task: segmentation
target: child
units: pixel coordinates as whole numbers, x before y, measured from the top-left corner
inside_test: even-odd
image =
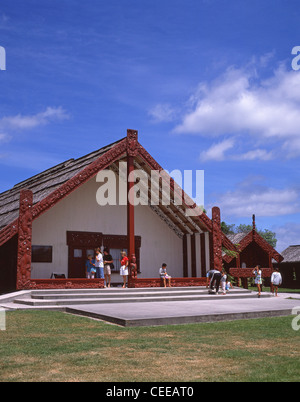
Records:
[[[229,279],[227,277],[226,284],[226,291],[230,291],[228,290],[233,289],[233,286],[231,282],[227,280]]]
[[[226,295],[226,289],[227,275],[225,271],[222,271],[221,285],[223,293],[223,295]]]
[[[166,267],[167,267],[167,264],[162,264],[162,268],[160,268],[159,273],[160,277],[163,281],[165,289],[167,286],[167,280],[169,284],[169,287],[171,287],[171,277],[168,275]]]
[[[92,255],[88,255],[88,259],[85,266],[86,278],[89,279],[94,279],[95,277],[96,270],[95,266],[95,262]]]

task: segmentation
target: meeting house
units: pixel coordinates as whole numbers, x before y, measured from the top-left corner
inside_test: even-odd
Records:
[[[212,219],[185,193],[180,185],[169,175],[140,143],[137,130],[127,130],[127,136],[111,144],[78,159],[70,159],[20,183],[0,195],[0,292],[28,289],[102,288],[104,284],[103,279],[87,279],[85,275],[85,263],[88,255],[94,255],[96,248],[108,248],[113,258],[112,283],[120,284],[120,252],[126,250],[129,260],[129,270],[128,287],[161,286],[158,273],[162,263],[166,263],[174,286],[196,286],[205,284],[207,271],[213,269],[222,270],[223,263],[230,260],[229,256],[223,253],[223,249],[239,252],[236,246],[222,231],[219,207],[212,208]]]

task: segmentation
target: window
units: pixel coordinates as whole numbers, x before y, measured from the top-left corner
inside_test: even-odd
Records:
[[[80,249],[74,249],[74,258],[82,258],[82,250]]]
[[[53,257],[53,247],[51,246],[32,246],[32,262],[35,263],[52,263]]]

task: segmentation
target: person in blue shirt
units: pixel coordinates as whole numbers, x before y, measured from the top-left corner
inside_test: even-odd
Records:
[[[94,279],[95,277],[96,270],[95,265],[95,260],[93,260],[93,256],[91,255],[89,255],[85,266],[86,278],[89,279]]]

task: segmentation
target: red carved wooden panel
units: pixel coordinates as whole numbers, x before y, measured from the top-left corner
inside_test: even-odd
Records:
[[[171,283],[172,287],[185,287],[202,286],[206,286],[207,281],[206,278],[172,278]],[[141,279],[132,280],[129,287],[136,288],[143,288],[158,287],[162,287],[162,283],[160,278],[145,278]]]
[[[255,275],[253,273],[254,268],[231,268],[229,271],[230,275],[240,278],[248,278],[255,277]],[[261,268],[262,272],[262,277],[264,278],[271,277],[273,270],[272,268]]]
[[[100,279],[31,279],[27,289],[91,289],[104,288],[104,280]]]

